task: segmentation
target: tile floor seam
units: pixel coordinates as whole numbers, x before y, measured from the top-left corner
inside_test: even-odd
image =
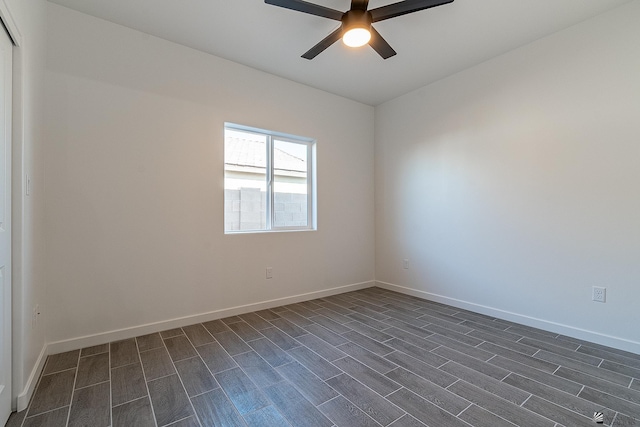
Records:
[[[339,370],[341,369],[336,366],[335,366],[333,362],[337,361],[338,359],[331,361],[327,360],[318,353],[316,352],[312,349],[303,344],[301,346],[306,348],[314,354],[321,358],[323,360],[327,362],[334,367]],[[296,357],[290,354],[290,351],[285,351],[285,353],[289,354],[292,358],[302,364]],[[347,355],[341,358],[342,359],[349,357],[348,355]],[[291,349],[289,350],[293,350],[300,347],[296,347]]]
[[[233,357],[238,356],[242,356],[244,354],[250,353],[254,351],[253,349],[254,348],[250,346],[251,350],[244,351],[233,356],[230,357]],[[248,341],[244,341],[248,344],[250,342]],[[263,338],[259,338],[257,339],[261,339]],[[257,340],[253,340],[251,341],[255,341]]]
[[[79,358],[81,352],[79,350],[78,354],[78,358],[74,380],[72,390],[69,406],[69,410],[67,416],[67,420],[64,426],[68,426],[70,421],[71,414],[73,407],[73,399],[75,392],[75,387],[78,375],[79,362],[80,358],[80,356]]]
[[[161,427],[171,426],[172,425],[188,419],[193,417],[196,415],[191,415],[181,419],[170,422],[162,426],[158,426]],[[196,416],[196,420],[197,420],[200,425],[201,423],[197,418]]]
[[[573,371],[591,378],[597,381],[603,381],[611,385],[625,388],[629,388],[628,387],[622,384],[605,379],[591,374],[587,372],[572,368],[564,366],[560,367],[563,368],[567,370]],[[559,375],[557,375],[558,377],[563,378],[565,378]],[[596,387],[592,387],[590,388],[599,389]],[[631,378],[631,381],[633,381],[633,378]]]
[[[190,399],[194,399],[198,397],[206,394],[211,392],[215,390],[221,389],[223,388],[218,385],[216,388],[199,393],[189,397]]]
[[[603,359],[603,362],[607,362],[621,365],[627,368],[638,370],[640,370],[640,365],[636,366],[631,366],[627,364],[623,363],[622,363],[619,361],[614,361],[607,359]]]
[[[183,362],[189,360],[195,359],[200,357],[198,353],[197,352],[196,347],[192,345],[197,354],[195,356],[191,356],[183,359],[176,360],[175,359],[174,364],[179,362]]]
[[[245,340],[243,339],[244,342],[248,344],[248,343],[256,341],[260,339],[265,338],[265,337],[263,334],[262,336],[254,339],[249,340]],[[265,329],[267,329],[266,327]]]
[[[158,427],[157,421],[155,413],[155,409],[151,400],[151,396],[148,384],[146,373],[142,362],[141,353],[139,348],[138,339],[135,340],[138,359],[141,367],[146,393],[146,397],[149,402],[149,406],[151,410],[151,413],[155,427]],[[159,333],[158,332],[158,336],[160,336],[160,340],[163,341]],[[112,418],[112,427],[114,423]]]
[[[474,405],[474,403],[470,402],[469,401],[469,405],[466,407],[456,415],[456,418],[459,418],[461,414]]]
[[[140,400],[147,398],[149,397],[147,396],[140,396],[142,397],[138,397],[112,406],[112,409],[115,408]]]
[[[371,369],[384,375],[398,368],[399,366],[392,362],[388,362],[395,365],[397,365],[396,366],[383,373],[378,371],[371,366],[370,366],[366,363],[357,359],[349,354],[348,353],[346,357],[351,357],[356,360],[357,360],[364,365]],[[357,344],[353,343],[355,345],[359,347],[364,351],[369,351],[362,347]],[[384,356],[386,357],[398,351],[394,351]],[[384,358],[382,358],[386,360],[388,359]],[[375,356],[378,356],[373,353]]]
[[[538,380],[531,378],[526,375],[519,373],[511,371],[510,371],[506,378],[512,375],[516,375],[526,379],[530,381],[532,381],[543,386],[551,388],[559,392],[565,393],[570,395],[571,396],[578,397],[578,395],[582,390],[584,387],[583,385],[576,382],[569,380],[565,380],[577,385],[582,386],[581,390],[576,394],[575,395],[566,391],[553,386],[542,382]],[[563,377],[559,377],[557,378],[561,378]],[[536,368],[531,368],[534,369]]]
[[[168,378],[169,377],[177,374],[177,371],[166,375],[160,376],[162,377],[157,377],[147,381],[147,383],[151,383],[159,380]]]
[[[83,356],[81,354],[80,359],[81,359],[104,354],[109,353],[108,351],[104,351],[106,352],[101,352],[87,355]]]
[[[108,380],[106,380],[91,384],[82,387],[78,387],[73,390],[79,391],[80,390],[84,390],[88,388],[96,386],[101,384],[110,383],[110,379]]]
[[[429,351],[435,354],[436,354],[438,353],[434,353],[436,349],[437,350],[441,348],[445,346],[442,346],[444,345],[438,344],[437,347],[434,348]]]
[[[107,367],[109,376],[109,410],[110,422],[110,426],[114,426],[113,411],[113,392],[112,381],[111,358],[111,353],[109,350],[108,355],[108,363]],[[139,356],[137,344],[137,341],[134,337],[134,341],[136,345],[136,352]],[[142,364],[141,367],[142,370]],[[82,350],[81,353],[82,355]]]
[[[463,381],[463,380],[457,377],[455,377],[456,379],[453,383],[443,389],[450,391],[449,390],[449,388],[453,387],[453,386],[459,382]]]
[[[214,373],[210,371],[211,372],[213,377],[215,378],[215,375],[217,375],[228,372],[239,367],[233,356],[228,356],[232,359],[236,365],[226,369],[218,371]],[[205,364],[206,366],[206,363]]]
[[[476,403],[472,403],[472,405],[470,405],[470,407],[474,405],[483,410],[504,421],[510,424],[514,425],[514,427],[522,427],[520,426],[516,426],[515,423],[514,423],[506,418],[480,406],[475,404]],[[558,424],[557,423],[554,427],[558,426]]]
[[[474,348],[479,348],[479,346],[481,346],[483,344],[487,343],[487,341],[482,341],[482,342],[474,346],[470,346]]]
[[[163,347],[156,347],[148,349],[145,350],[139,351],[140,354],[145,353],[147,353],[151,351],[157,350]],[[159,339],[163,340],[162,338]],[[133,362],[132,364],[134,364]]]
[[[524,407],[525,403],[533,396],[533,394],[529,394],[529,396],[518,406],[523,407]]]
[[[390,341],[396,337],[392,337],[384,341],[380,341],[370,337],[358,331],[352,330],[350,331],[344,332],[343,334],[339,334],[337,335],[343,336],[343,335],[348,333],[355,332],[379,344],[383,344],[384,346],[384,342]],[[398,338],[396,338],[396,339],[400,339]]]
[[[402,411],[405,412],[397,418],[393,420],[384,427],[389,426],[405,416],[405,415],[409,415],[408,414],[406,411]],[[374,422],[376,422],[375,419]],[[379,422],[378,424],[380,424]]]
[[[447,361],[438,366],[434,366],[437,369],[442,370],[442,366],[443,367],[449,363],[453,361],[451,360],[447,358],[444,358],[448,360]],[[433,366],[433,365],[428,364],[431,366]],[[425,363],[427,362],[422,362]]]
[[[619,412],[616,412],[612,420],[611,424],[612,426],[615,425],[616,420],[619,414]]]
[[[398,367],[390,371],[389,372],[389,373],[398,369],[402,369],[436,386],[444,389],[445,390],[452,385],[453,385],[453,383],[448,386],[449,387],[444,388],[435,383],[429,379],[424,377],[408,368],[402,366],[398,366]],[[400,383],[388,377],[388,375],[384,374],[384,376],[400,386],[400,388],[407,388],[407,387]],[[393,390],[395,391],[389,392],[387,396],[394,393],[394,392],[398,390]],[[436,368],[434,369],[438,369],[440,368]],[[456,380],[454,383],[457,382]],[[458,380],[460,380],[459,377]]]
[[[42,378],[53,375],[58,374],[69,371],[78,369],[76,368],[78,367],[74,367],[70,368],[57,371],[45,374],[42,374],[41,377]]]
[[[25,417],[22,423],[24,423],[25,422],[27,418],[32,418],[40,416],[57,411],[66,407],[69,407],[69,409],[71,405],[69,404],[70,405],[65,405],[58,407],[39,413],[35,415],[32,415],[27,417],[25,413]]]
[[[640,410],[640,404],[639,402],[635,402],[620,396],[609,393],[598,389],[594,387],[589,386],[588,388],[589,388],[598,392],[606,395],[612,397],[619,399],[638,407],[639,412]]]
[[[493,354],[490,358],[484,361],[486,363],[490,363],[492,359],[493,359],[499,356],[497,354]]]

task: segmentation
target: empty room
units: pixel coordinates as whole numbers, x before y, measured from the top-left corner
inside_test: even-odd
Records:
[[[5,31],[0,37],[0,312],[0,427],[210,427],[214,426],[303,427],[479,427],[640,426],[640,0],[0,0],[0,15]]]

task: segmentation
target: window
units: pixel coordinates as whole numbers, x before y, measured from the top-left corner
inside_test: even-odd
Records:
[[[225,174],[224,181],[225,213],[224,217],[225,233],[298,230],[315,229],[315,140],[226,123],[225,127],[224,168]]]

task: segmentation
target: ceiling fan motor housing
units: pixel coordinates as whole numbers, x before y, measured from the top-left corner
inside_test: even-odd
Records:
[[[370,30],[373,19],[371,13],[368,11],[356,9],[352,9],[344,13],[342,20],[342,29],[344,33],[352,29],[357,28],[361,28],[365,29]]]

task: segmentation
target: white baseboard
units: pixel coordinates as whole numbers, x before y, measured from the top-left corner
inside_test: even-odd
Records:
[[[640,342],[587,330],[580,328],[495,308],[474,303],[397,285],[385,282],[376,281],[376,286],[385,289],[413,296],[490,316],[545,330],[556,333],[638,354],[640,354]]]
[[[375,286],[375,281],[368,281],[334,288],[265,301],[194,315],[163,321],[86,336],[56,342],[48,343],[47,348],[47,354],[54,354],[83,348],[107,343],[171,329],[209,321],[231,316],[280,306],[367,288]]]
[[[29,376],[24,389],[17,397],[17,411],[20,412],[27,408],[39,379],[48,355],[48,346],[44,345]]]

